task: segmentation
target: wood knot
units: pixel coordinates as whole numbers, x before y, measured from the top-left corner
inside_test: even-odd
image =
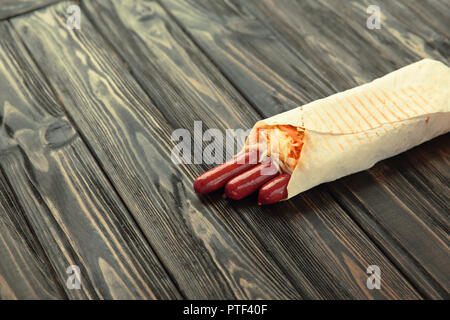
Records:
[[[63,145],[72,140],[75,135],[75,131],[70,123],[65,119],[59,119],[49,124],[45,129],[44,134],[44,139],[45,143],[51,147],[59,147]]]

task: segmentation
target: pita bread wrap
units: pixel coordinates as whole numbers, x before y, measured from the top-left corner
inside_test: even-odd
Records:
[[[450,68],[438,61],[426,59],[400,69],[372,82],[316,101],[258,122],[252,129],[247,144],[256,134],[258,128],[279,125],[290,125],[304,130],[303,143],[300,158],[292,172],[288,187],[288,198],[322,183],[334,180],[347,175],[370,168],[377,162],[402,152],[444,133],[450,131]]]

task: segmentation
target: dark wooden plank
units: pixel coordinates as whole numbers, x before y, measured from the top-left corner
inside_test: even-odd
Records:
[[[12,22],[60,98],[69,114],[90,146],[147,237],[184,294],[190,298],[298,298],[298,294],[271,257],[267,256],[258,240],[248,229],[242,218],[236,213],[230,215],[220,202],[210,207],[204,207],[201,200],[194,193],[191,186],[194,175],[200,172],[189,170],[184,166],[176,166],[171,162],[170,154],[173,144],[170,137],[173,130],[160,111],[152,103],[105,41],[85,18],[81,30],[71,31],[65,27],[65,8],[70,2],[65,3],[34,12],[25,18],[14,18]]]
[[[335,87],[340,83],[334,83],[323,78],[322,74],[311,68],[310,63],[297,55],[283,45],[278,37],[263,26],[249,10],[234,1],[224,5],[223,1],[164,1],[162,3],[194,38],[197,44],[207,52],[215,63],[237,87],[247,89],[240,92],[258,109],[267,114],[276,114],[292,108],[323,95],[330,91],[338,91],[342,87]],[[258,93],[254,92],[257,87]]]
[[[410,184],[405,188],[409,188],[413,184],[415,190],[410,192],[415,192],[426,196],[423,202],[414,201],[416,205],[421,205],[423,208],[419,211],[414,210],[418,215],[428,213],[427,217],[433,220],[442,227],[438,228],[433,228],[433,230],[441,233],[440,238],[445,239],[448,235],[448,203],[450,203],[450,172],[449,168],[450,164],[450,134],[447,134],[424,144],[389,160],[389,164],[392,164],[396,168],[401,168],[401,174]],[[404,199],[410,198],[413,194],[406,192]]]
[[[13,40],[16,36],[7,22],[1,22],[0,27],[0,93],[0,117],[1,121],[0,140],[0,166],[11,185],[7,192],[14,194],[21,206],[16,215],[23,213],[40,243],[53,269],[59,283],[69,298],[110,299],[150,299],[176,298],[180,296],[150,247],[138,229],[129,213],[111,186],[87,148],[80,139],[52,95],[51,91],[20,43]],[[65,272],[70,265],[77,265],[81,270],[81,290],[72,290],[65,285],[69,275]],[[0,270],[6,268],[16,261],[27,258],[12,252],[9,257],[1,255]],[[9,286],[21,294],[27,294],[20,281],[13,283],[9,282]],[[37,276],[29,270],[20,269],[22,282]],[[18,216],[15,221],[17,228],[26,228]],[[30,259],[31,270],[34,261]],[[6,239],[7,233],[0,236]],[[37,285],[33,290],[40,290]]]
[[[441,36],[436,39],[437,42],[443,44],[448,50],[448,46],[450,35],[450,27],[448,23],[441,23],[447,21],[450,14],[450,6],[445,1],[435,0],[401,0],[402,5],[407,7],[411,10],[406,11],[407,13],[411,11],[415,13],[417,17],[413,17],[414,21],[418,20],[431,27],[435,29]]]
[[[226,75],[255,106],[265,114],[276,114],[334,92],[349,88],[357,84],[345,68],[332,67],[331,60],[338,65],[343,62],[336,61],[339,52],[331,55],[323,42],[315,39],[316,32],[313,26],[302,26],[305,31],[304,38],[315,45],[304,46],[299,50],[292,50],[285,46],[282,39],[261,23],[255,15],[252,8],[247,8],[247,1],[230,1],[226,3],[222,1],[174,1],[170,0],[162,2],[186,30],[220,68]],[[370,78],[368,74],[363,81]],[[303,51],[308,54],[299,55]],[[359,65],[354,63],[355,68]]]
[[[443,61],[448,54],[444,54],[432,47],[432,40],[443,37],[417,18],[408,15],[409,10],[398,2],[386,1],[375,2],[367,0],[361,1],[295,1],[289,0],[273,1],[269,0],[257,1],[239,1],[247,6],[279,36],[283,39],[285,43],[303,59],[311,63],[312,68],[322,74],[324,78],[340,87],[340,91],[368,82],[393,70],[424,58],[433,58]],[[366,21],[369,16],[366,12],[367,7],[373,4],[379,4],[382,15],[381,30],[369,30],[366,26]],[[404,14],[401,18],[398,13]]]
[[[357,298],[418,297],[409,286],[395,270],[338,206],[324,189],[316,189],[297,201],[286,203],[278,207],[261,209],[255,206],[255,198],[237,204],[222,200],[216,196],[202,197],[202,210],[220,210],[216,213],[221,216],[225,210],[228,220],[237,214],[243,216],[251,228],[256,232],[271,256],[277,259],[298,289],[304,298]],[[251,126],[259,117],[239,94],[231,88],[217,70],[161,8],[154,1],[131,1],[124,3],[113,1],[84,1],[83,10],[111,42],[130,66],[131,70],[142,86],[154,99],[158,107],[168,113],[176,111],[178,118],[169,118],[178,126],[190,128],[197,115],[205,114],[209,127],[222,129],[239,128],[242,124]],[[368,275],[364,272],[371,261],[378,261],[386,272],[386,287],[380,291],[370,291],[364,286]],[[207,104],[211,96],[214,97],[214,115]],[[227,110],[231,116],[223,118],[216,116],[224,114]],[[190,167],[194,174],[198,174],[198,168]],[[235,114],[240,115],[240,119],[233,118]],[[185,85],[194,82],[195,87]],[[192,181],[187,181],[189,190]],[[221,93],[216,87],[223,88]]]
[[[343,2],[339,0],[326,1],[320,0],[320,4],[325,10],[332,11],[341,18],[348,21],[349,30],[360,38],[361,47],[366,43],[370,47],[386,53],[385,59],[394,61],[409,62],[412,55],[414,61],[423,58],[433,58],[444,62],[450,60],[450,42],[448,38],[450,27],[447,22],[450,9],[433,0],[421,1],[397,1],[393,2],[385,1],[355,0]],[[368,15],[365,10],[371,5],[378,5],[382,15],[380,32],[364,28]],[[427,16],[434,15],[433,20],[439,24],[442,28],[435,29],[428,19],[423,19],[423,15]],[[347,43],[346,35],[342,40]],[[339,10],[333,10],[339,4]],[[436,14],[437,10],[442,12]]]
[[[0,20],[4,19],[31,11],[56,2],[60,0],[0,0]]]
[[[303,65],[307,63],[316,74],[322,74],[327,84],[320,84],[321,89],[329,92],[323,96],[310,92],[315,96],[313,100],[333,93],[333,89],[327,89],[331,83],[337,89],[346,89],[373,79],[408,63],[419,59],[423,55],[427,57],[444,58],[439,51],[429,49],[425,51],[420,50],[420,44],[424,45],[425,40],[419,38],[412,44],[406,42],[400,43],[394,36],[396,28],[405,31],[405,25],[393,26],[388,34],[378,37],[374,31],[365,28],[365,20],[368,16],[364,10],[360,15],[365,17],[364,24],[360,24],[361,16],[357,19],[350,16],[342,17],[337,13],[341,7],[337,3],[331,8],[313,1],[217,1],[213,2],[201,1],[184,1],[166,0],[164,4],[195,40],[236,86],[245,93],[264,116],[276,114],[280,106],[277,102],[284,93],[282,90],[274,92],[266,90],[267,83],[278,85],[279,79],[295,84],[307,82],[302,73],[294,77],[277,66],[277,53],[281,51],[278,47],[288,46],[296,55],[291,57],[291,64]],[[395,255],[391,256],[393,260],[425,294],[431,297],[443,297],[442,284],[435,283],[423,266],[434,263],[434,270],[440,270],[445,273],[442,263],[436,264],[442,256],[440,252],[430,252],[437,257],[431,261],[418,250],[420,259],[416,260],[408,256],[397,259]],[[440,234],[429,230],[437,225],[430,221],[417,219],[406,220],[412,227],[419,231],[425,245],[428,236],[435,237]],[[387,226],[390,236],[376,243],[385,251],[393,251],[398,244],[395,240],[395,229],[405,225]],[[393,210],[382,213],[387,221],[394,211],[402,212],[404,204],[391,196],[390,201]],[[265,45],[275,47],[274,56],[265,60],[260,58],[259,48]],[[250,36],[238,30],[248,25],[247,21],[251,21],[250,31],[254,32]],[[394,185],[380,185],[380,181],[372,180],[379,188],[386,188],[394,193]],[[409,180],[403,179],[404,190],[411,190],[415,187]],[[347,188],[342,184],[331,184],[332,193],[336,199],[335,189]],[[418,32],[424,36],[427,27],[421,25]],[[390,164],[397,173],[403,168]],[[441,212],[442,207],[437,206],[430,211]],[[404,234],[406,244],[413,235]],[[381,228],[380,224],[374,223],[371,228]],[[445,186],[440,184],[441,193],[446,191]],[[297,106],[306,102],[298,98]],[[363,213],[351,212],[352,216]],[[375,229],[370,235],[380,232]],[[258,77],[247,77],[249,73]],[[279,35],[275,41],[273,34]],[[267,27],[275,33],[270,34]],[[262,21],[268,22],[264,27]],[[278,76],[272,77],[276,71]],[[204,25],[210,26],[205,30]],[[289,105],[283,108],[289,109]]]
[[[51,268],[47,265],[45,256],[37,243],[23,216],[23,211],[13,193],[3,173],[0,170],[0,280],[0,300],[25,299],[64,299],[65,295],[61,292],[52,274]],[[0,141],[4,138],[0,135]]]

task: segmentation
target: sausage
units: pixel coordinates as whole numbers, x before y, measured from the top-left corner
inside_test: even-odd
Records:
[[[262,186],[259,191],[258,198],[258,204],[261,205],[272,204],[287,198],[288,195],[287,188],[288,183],[291,177],[291,175],[287,173],[283,173],[269,181]]]
[[[245,172],[239,175],[228,181],[225,187],[225,194],[230,198],[235,200],[239,200],[251,194],[257,190],[261,185],[279,175],[278,169],[271,160],[267,160]]]
[[[252,149],[239,154],[232,159],[207,171],[198,177],[194,182],[194,189],[196,193],[204,194],[220,189],[225,185],[227,181],[257,165],[258,155],[258,150]]]

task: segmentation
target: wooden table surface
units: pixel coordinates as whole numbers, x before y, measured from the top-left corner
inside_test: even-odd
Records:
[[[194,121],[202,121],[203,129],[214,128],[221,130],[251,127],[256,121],[367,82],[425,57],[450,64],[450,7],[445,0],[214,0],[83,0],[79,2],[48,0],[0,0],[0,299],[428,299],[448,299],[450,286],[449,231],[449,134],[437,138],[364,171],[311,189],[283,203],[263,207],[255,205],[255,196],[237,203],[222,199],[220,192],[198,197],[191,186],[195,177],[212,166],[204,164],[176,165],[169,158],[175,142],[170,137],[177,127],[193,131]],[[368,5],[379,5],[382,14],[381,29],[367,29]],[[369,265],[378,265],[381,271],[381,289],[369,289],[366,284]],[[81,30],[67,28],[68,6],[80,5]],[[66,284],[73,283],[72,265],[80,268],[81,282],[79,290]]]

